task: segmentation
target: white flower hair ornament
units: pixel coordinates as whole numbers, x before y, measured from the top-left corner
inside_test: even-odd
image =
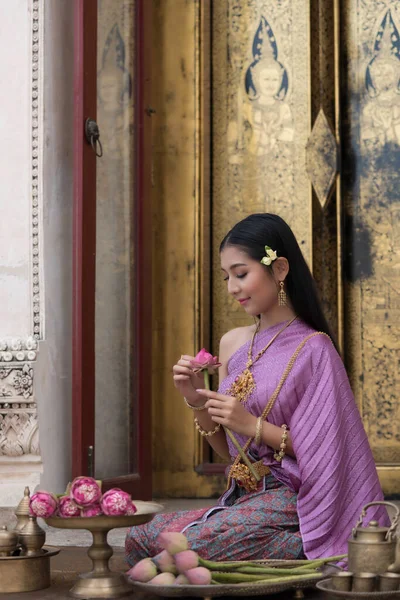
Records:
[[[275,261],[278,257],[277,252],[272,250],[269,246],[265,246],[265,248],[266,256],[263,257],[260,262],[266,266],[270,266],[274,260]]]

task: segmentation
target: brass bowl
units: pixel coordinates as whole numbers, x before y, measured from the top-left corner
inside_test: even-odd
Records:
[[[44,589],[50,586],[51,581],[50,576],[50,557],[57,555],[61,551],[57,548],[43,547],[38,555],[34,556],[9,556],[0,558],[0,593],[8,593],[27,592]]]
[[[113,550],[107,541],[108,532],[115,528],[126,528],[141,525],[151,521],[154,516],[163,510],[163,506],[157,503],[132,500],[138,510],[134,515],[120,516],[115,517],[103,515],[95,517],[74,517],[70,518],[52,517],[45,519],[46,523],[53,527],[65,529],[85,529],[91,532],[93,537],[93,542],[87,553],[93,564],[93,568],[91,572],[80,575],[77,582],[69,592],[73,597],[85,599],[94,598],[118,598],[132,593],[132,586],[123,574],[110,571],[108,564],[110,559],[113,554]]]

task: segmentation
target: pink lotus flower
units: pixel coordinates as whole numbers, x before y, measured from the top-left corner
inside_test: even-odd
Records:
[[[157,574],[157,570],[156,566],[150,558],[146,558],[141,560],[132,567],[127,573],[128,577],[135,581],[146,583],[153,579]]]
[[[191,365],[195,374],[196,373],[206,370],[212,374],[215,370],[221,366],[217,356],[213,356],[203,348],[203,349],[199,351],[195,358],[190,361]]]
[[[168,573],[164,572],[166,573],[161,573],[155,576],[149,583],[153,585],[161,585],[159,586],[171,585],[175,583],[175,577],[172,573]]]
[[[189,581],[187,577],[183,574],[179,574],[176,578],[174,583],[177,585],[189,585]]]
[[[64,495],[59,498],[58,509],[58,515],[65,518],[78,517],[80,516],[80,509],[76,503],[68,496]]]
[[[137,512],[137,508],[133,502],[131,502],[128,506],[126,510],[126,515],[133,515]]]
[[[127,493],[123,491],[118,488],[113,488],[105,493],[102,497],[100,502],[102,510],[105,515],[112,516],[121,516],[125,515],[128,508],[132,503],[131,496]]]
[[[166,550],[169,554],[174,555],[188,549],[188,541],[186,537],[182,533],[174,532],[161,532],[158,537],[158,540],[162,548]]]
[[[101,496],[101,490],[96,480],[90,477],[82,476],[74,479],[71,485],[70,492],[70,496],[80,508],[84,508],[93,504],[99,501]]]
[[[39,491],[31,496],[30,501],[30,513],[35,516],[45,518],[51,517],[56,512],[57,506],[57,499],[54,495],[49,493],[45,491]]]
[[[175,576],[177,573],[177,569],[174,562],[174,558],[165,550],[154,557],[152,559],[159,571],[173,573]]]
[[[99,503],[95,503],[81,510],[80,515],[82,517],[95,517],[103,514],[102,511],[101,507]]]
[[[211,582],[211,572],[204,567],[197,567],[187,571],[185,574],[191,585],[209,585]]]
[[[174,559],[176,567],[179,573],[183,574],[187,571],[195,568],[199,566],[199,558],[196,552],[190,550],[186,550],[175,554]]]

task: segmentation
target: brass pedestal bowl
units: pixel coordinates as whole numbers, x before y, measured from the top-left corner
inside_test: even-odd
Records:
[[[113,550],[106,540],[109,531],[116,528],[126,528],[150,522],[155,515],[163,510],[162,505],[152,502],[133,501],[138,510],[134,515],[113,517],[103,515],[95,517],[77,517],[69,518],[53,517],[45,519],[48,525],[56,528],[69,529],[86,529],[93,535],[93,542],[87,553],[93,564],[92,571],[80,575],[78,581],[70,590],[71,596],[82,599],[97,598],[118,598],[132,593],[133,589],[124,574],[113,572],[109,569],[109,561],[113,554]]]

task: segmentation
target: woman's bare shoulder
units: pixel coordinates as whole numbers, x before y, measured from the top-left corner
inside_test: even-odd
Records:
[[[239,327],[229,331],[222,336],[220,342],[220,360],[225,363],[232,355],[235,351],[252,338],[255,330],[255,325]]]

